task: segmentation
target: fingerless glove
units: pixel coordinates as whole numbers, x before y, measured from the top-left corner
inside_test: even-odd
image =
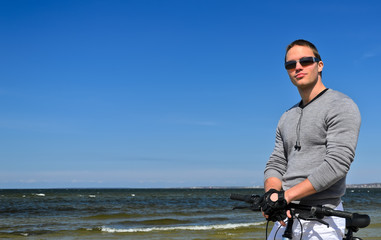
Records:
[[[274,189],[271,189],[265,193],[262,197],[260,206],[265,215],[269,215],[268,216],[267,220],[273,221],[274,222],[284,220],[287,216],[286,212],[287,210],[287,202],[284,197],[284,191],[278,191]],[[276,201],[272,201],[270,197],[275,193],[279,194],[278,195],[278,200]]]

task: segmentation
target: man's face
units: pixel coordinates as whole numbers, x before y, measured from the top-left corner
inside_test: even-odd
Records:
[[[294,69],[287,70],[289,76],[293,84],[300,89],[311,88],[318,82],[319,78],[319,74],[323,69],[324,63],[322,61],[303,67],[298,61]],[[308,47],[296,45],[290,49],[287,53],[286,57],[286,61],[298,60],[304,57],[314,57],[312,49]]]

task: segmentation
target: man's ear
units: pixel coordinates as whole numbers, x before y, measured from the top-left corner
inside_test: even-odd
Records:
[[[319,61],[318,64],[318,72],[321,73],[324,67],[324,65],[323,61]]]

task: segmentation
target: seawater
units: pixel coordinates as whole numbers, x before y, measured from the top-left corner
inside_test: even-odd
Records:
[[[235,206],[245,205],[228,199],[231,193],[250,194],[263,194],[263,189],[246,189],[52,189],[0,190],[0,239],[24,238],[31,239],[265,239],[266,222],[260,213],[247,210],[231,210]],[[346,210],[371,215],[371,225],[355,234],[365,239],[381,239],[381,189],[348,189],[343,199]]]

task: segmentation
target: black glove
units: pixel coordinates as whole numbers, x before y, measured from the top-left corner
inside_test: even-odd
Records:
[[[267,220],[273,221],[274,222],[284,220],[287,216],[286,212],[287,210],[287,202],[284,197],[284,191],[278,191],[274,189],[271,189],[265,193],[262,197],[260,205],[262,210],[266,216],[267,214],[268,216]],[[277,201],[273,201],[269,198],[273,193],[277,193],[278,195],[278,199]]]

